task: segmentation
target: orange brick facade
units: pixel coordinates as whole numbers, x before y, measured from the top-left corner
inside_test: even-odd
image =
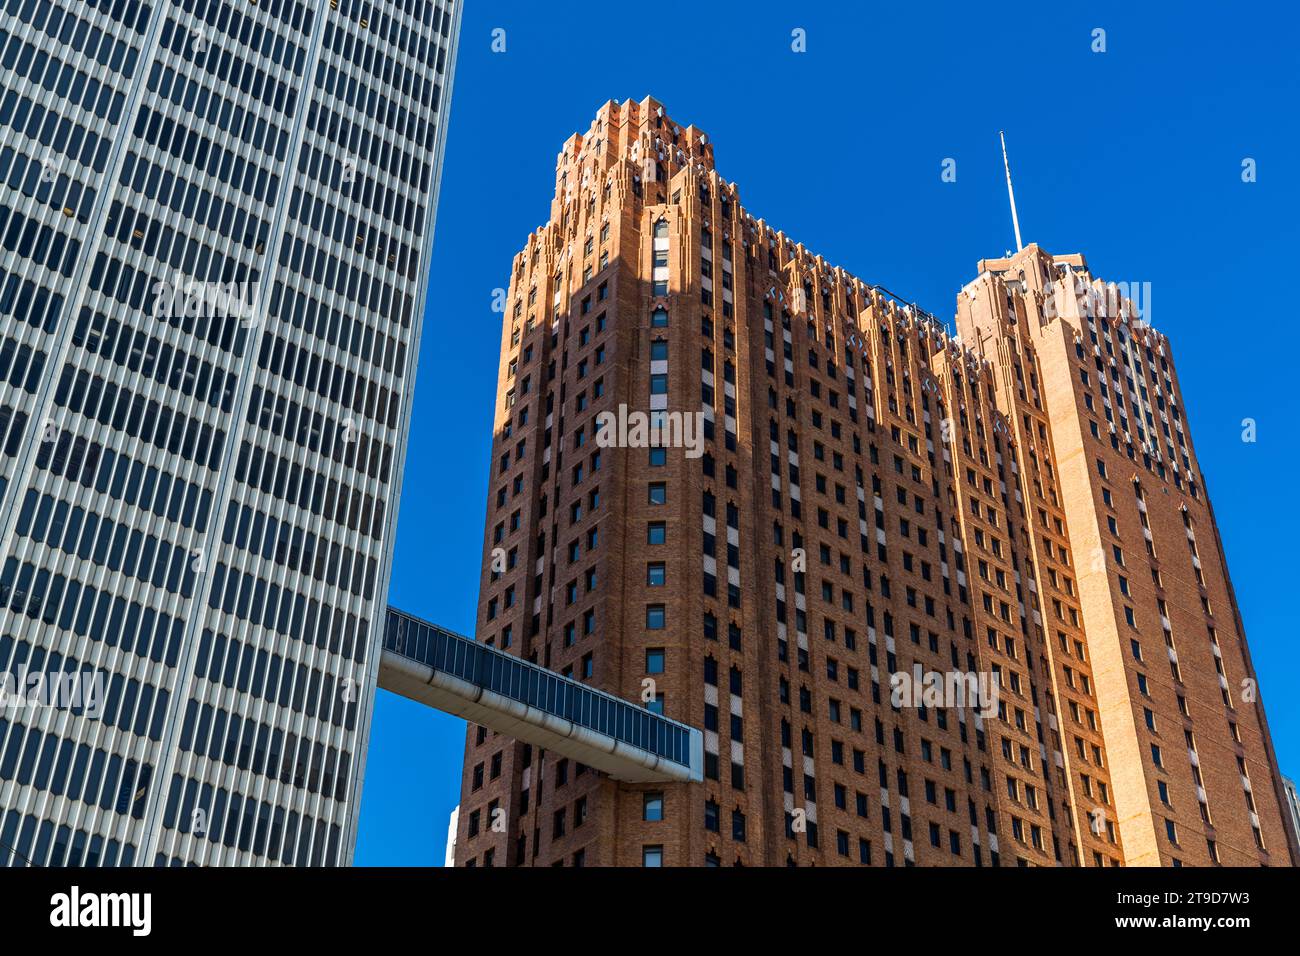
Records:
[[[631,786],[474,726],[469,727],[456,846],[456,865],[1087,865],[1291,865],[1295,851],[1281,819],[1276,766],[1209,500],[1195,459],[1167,340],[1135,318],[1132,303],[1106,296],[1080,256],[1052,256],[1033,245],[1007,260],[986,260],[957,300],[957,339],[930,316],[828,263],[742,209],[737,188],[716,175],[710,140],[650,101],[604,104],[586,135],[570,137],[559,157],[550,218],[515,259],[506,301],[477,638],[705,729],[706,779],[697,785]],[[703,416],[702,444],[694,447],[607,447],[596,416],[619,411]],[[951,698],[895,700],[890,676],[920,672],[997,680],[997,708],[983,716]]]

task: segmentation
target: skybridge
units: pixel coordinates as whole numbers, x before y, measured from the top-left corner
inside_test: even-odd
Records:
[[[703,779],[703,739],[700,731],[527,661],[389,607],[387,611],[378,685],[392,692],[574,760],[628,783],[699,781]]]

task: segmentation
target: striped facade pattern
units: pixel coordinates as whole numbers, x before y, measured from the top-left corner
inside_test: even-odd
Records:
[[[0,349],[0,670],[102,673],[106,692],[100,715],[59,706],[0,710],[0,859],[11,865],[336,865],[351,861],[406,441],[460,11],[456,0],[257,0],[88,0],[0,0]]]

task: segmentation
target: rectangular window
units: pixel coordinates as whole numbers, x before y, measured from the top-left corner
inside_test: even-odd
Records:
[[[643,821],[657,822],[663,820],[663,794],[659,792],[648,792],[643,795]]]

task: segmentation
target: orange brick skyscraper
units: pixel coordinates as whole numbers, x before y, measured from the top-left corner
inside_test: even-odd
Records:
[[[827,262],[743,210],[737,188],[716,175],[711,144],[699,129],[679,127],[651,100],[604,104],[588,132],[564,143],[550,218],[514,260],[505,314],[477,638],[705,730],[705,779],[701,784],[627,785],[472,725],[469,729],[456,850],[457,865],[1291,865],[1295,854],[1279,808],[1277,768],[1208,497],[1196,463],[1168,343],[1088,273],[1082,256],[1053,256],[1032,245],[1009,259],[986,260],[957,300],[958,341],[929,316]],[[692,447],[605,447],[596,416],[619,411],[703,416],[702,444]],[[997,712],[891,695],[891,674],[995,675]]]

